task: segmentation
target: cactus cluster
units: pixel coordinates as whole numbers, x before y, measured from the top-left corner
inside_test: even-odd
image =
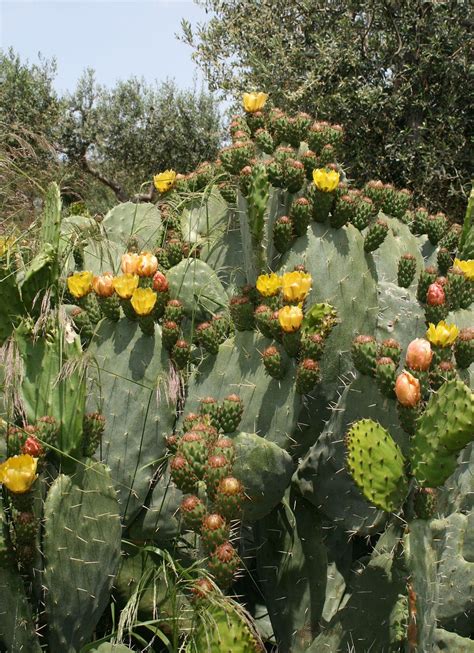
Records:
[[[40,239],[41,252],[28,258],[17,244],[0,248],[0,293],[8,309],[0,320],[0,337],[6,342],[0,370],[0,414],[4,436],[0,480],[4,488],[0,517],[0,614],[0,648],[15,651],[135,650],[145,647],[173,651],[262,651],[262,640],[284,653],[330,651],[469,650],[472,610],[469,526],[472,521],[473,327],[473,232],[469,215],[463,228],[412,203],[412,193],[378,180],[358,186],[344,174],[344,128],[301,113],[290,115],[272,106],[263,92],[244,97],[245,113],[231,120],[229,146],[185,176],[169,171],[156,175],[157,203],[120,203],[99,222],[88,216],[62,215],[57,187],[49,188]],[[234,594],[246,609],[241,608],[225,594]]]

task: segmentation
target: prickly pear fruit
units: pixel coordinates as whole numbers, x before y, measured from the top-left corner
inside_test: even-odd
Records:
[[[200,412],[201,416],[207,416],[210,421],[211,425],[218,429],[220,428],[220,418],[221,410],[219,402],[215,398],[211,397],[204,397],[200,402]]]
[[[235,458],[235,447],[233,442],[230,438],[226,437],[219,437],[215,443],[212,449],[212,455],[223,455],[232,466]]]
[[[433,390],[438,390],[441,386],[441,385],[447,381],[454,380],[457,378],[457,374],[456,369],[452,362],[448,361],[441,361],[431,369],[429,376],[429,381],[431,386]]]
[[[203,544],[205,548],[208,552],[212,552],[217,547],[224,543],[229,538],[230,532],[230,527],[222,515],[215,513],[211,513],[203,518],[200,532]]]
[[[390,338],[382,341],[379,348],[379,357],[390,357],[397,366],[400,362],[401,352],[401,345],[394,338]]]
[[[183,304],[180,300],[176,299],[169,299],[166,304],[163,317],[164,321],[171,321],[180,324],[184,316],[184,308]]]
[[[391,357],[382,357],[377,359],[376,364],[376,370],[375,374],[380,391],[389,398],[393,398],[395,395],[394,390],[396,378],[396,369],[397,367]]]
[[[367,335],[358,335],[353,341],[351,350],[352,358],[355,367],[360,373],[373,376],[375,373],[376,360],[377,354],[377,344],[374,337]]]
[[[240,559],[236,550],[230,542],[225,542],[218,547],[214,551],[210,556],[208,562],[208,567],[218,586],[224,589],[228,588],[232,583],[236,572],[240,564]]]
[[[59,430],[58,424],[55,418],[51,416],[43,416],[36,422],[36,435],[45,448],[49,445],[53,446],[57,445],[57,441]]]
[[[307,394],[313,390],[319,379],[319,374],[320,370],[319,365],[316,361],[310,358],[306,358],[299,362],[296,374],[296,389],[299,394]]]
[[[172,351],[174,346],[179,338],[180,332],[179,326],[176,322],[172,321],[165,321],[162,326],[162,341],[164,346],[168,351]]]
[[[184,498],[180,505],[180,511],[185,527],[196,532],[199,532],[201,527],[202,521],[206,513],[206,509],[202,501],[196,495],[189,495]]]
[[[382,244],[386,237],[389,229],[387,223],[379,219],[375,222],[369,226],[364,238],[364,250],[367,252],[371,252],[375,250]]]
[[[105,417],[97,412],[84,415],[83,424],[83,452],[84,456],[89,457],[93,456],[99,446],[105,427]]]
[[[290,219],[292,220],[295,233],[297,236],[301,236],[305,235],[311,220],[312,207],[308,199],[304,197],[298,197],[292,204],[290,210]]]
[[[234,477],[230,476],[222,478],[217,487],[214,499],[214,503],[217,510],[228,520],[236,519],[240,515],[242,503],[244,499],[244,489],[242,483]]]
[[[231,394],[224,399],[220,408],[219,415],[219,423],[220,427],[224,433],[232,433],[237,430],[241,420],[244,408],[241,398],[235,394]]]
[[[231,297],[229,306],[231,317],[235,327],[238,331],[253,330],[254,326],[254,307],[249,297],[243,295]]]
[[[176,486],[184,493],[192,493],[196,486],[198,479],[194,473],[191,466],[185,457],[178,453],[171,459],[170,468],[171,477]]]
[[[275,248],[279,253],[283,253],[289,250],[294,240],[294,234],[293,232],[294,228],[292,220],[289,216],[281,216],[275,221],[273,229],[273,237]]]
[[[180,438],[178,448],[178,453],[185,457],[193,473],[198,479],[202,479],[204,476],[205,468],[208,455],[208,444],[204,436],[196,431],[191,431],[186,433]]]
[[[416,260],[414,256],[410,254],[405,254],[399,259],[398,268],[397,279],[399,287],[407,288],[411,285],[415,277],[416,273]]]
[[[322,355],[324,347],[324,338],[320,334],[314,333],[316,334],[303,334],[301,345],[301,353],[302,358],[310,358],[314,360],[319,360]]]
[[[378,423],[369,419],[364,419],[354,423],[346,435],[347,467],[354,480],[366,498],[379,508],[388,512],[396,511],[400,509],[408,491],[408,483],[404,470],[405,462],[402,452],[389,433]]]
[[[209,456],[206,466],[204,478],[207,488],[209,496],[213,499],[219,483],[222,479],[229,475],[231,468],[231,463],[224,455],[219,454]]]
[[[219,337],[212,323],[210,322],[205,322],[198,325],[196,329],[196,338],[199,344],[209,353],[213,355],[217,355],[219,348]]]
[[[474,362],[474,328],[470,328],[462,329],[459,334],[455,342],[454,349],[455,360],[459,368],[466,369]]]
[[[437,271],[435,267],[430,266],[424,269],[420,274],[418,281],[417,290],[417,300],[421,303],[425,303],[428,289],[431,284],[434,283],[437,277]]]
[[[190,361],[191,353],[191,349],[189,344],[186,340],[182,339],[178,339],[173,347],[172,352],[172,359],[176,365],[177,368],[181,370],[186,368]]]
[[[425,227],[427,235],[432,245],[437,245],[446,232],[448,228],[449,224],[446,216],[442,213],[438,213],[435,215],[431,215],[427,218]]]
[[[266,348],[262,354],[262,358],[265,369],[268,374],[273,378],[278,379],[282,379],[285,374],[285,369],[282,361],[281,354],[275,346],[271,346]]]
[[[268,338],[272,338],[271,320],[273,312],[269,305],[262,304],[256,307],[254,314],[255,322],[257,327],[264,336]]]
[[[355,199],[348,194],[341,196],[336,202],[329,220],[331,226],[336,229],[340,228],[349,222],[353,222],[355,214]]]

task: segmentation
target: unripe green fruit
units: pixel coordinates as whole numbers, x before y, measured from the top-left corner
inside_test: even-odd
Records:
[[[408,288],[412,283],[415,277],[416,271],[416,260],[414,256],[410,254],[405,254],[399,259],[397,279],[399,287]]]

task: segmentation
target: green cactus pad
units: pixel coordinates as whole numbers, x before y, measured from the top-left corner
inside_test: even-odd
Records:
[[[404,470],[405,461],[402,452],[389,433],[378,423],[373,420],[365,419],[357,422],[352,426],[346,436],[347,460],[347,466],[354,480],[361,490],[366,498],[379,508],[388,512],[399,510],[408,491],[408,485]]]
[[[11,544],[7,535],[7,526],[5,522],[3,502],[0,498],[0,649],[14,653],[26,652],[30,653],[41,653],[41,648],[35,630],[31,606],[26,596],[23,580],[15,566],[12,553]]]
[[[255,434],[241,432],[232,438],[235,445],[236,452],[233,475],[240,480],[244,487],[246,499],[243,503],[244,518],[249,521],[257,521],[272,510],[275,505],[280,501],[290,481],[294,466],[289,454],[275,444]]]
[[[202,261],[198,259],[184,259],[167,273],[170,291],[170,298],[182,300],[184,311],[187,316],[199,319],[205,319],[211,315],[221,312],[226,309],[228,301],[227,295],[215,271]]]
[[[283,448],[289,448],[294,444],[291,435],[296,424],[301,404],[301,397],[295,392],[294,381],[294,362],[289,362],[288,371],[284,379],[278,380],[269,377],[261,360],[261,354],[269,341],[258,333],[245,331],[237,334],[220,345],[217,357],[209,357],[201,363],[190,378],[188,389],[187,411],[199,413],[200,400],[210,395],[220,402],[231,393],[237,394],[242,400],[244,409],[239,428],[243,431],[260,433]]]
[[[371,377],[360,376],[344,389],[335,406],[326,425],[314,444],[304,458],[295,474],[294,481],[303,496],[307,499],[330,520],[345,530],[365,535],[379,531],[388,516],[366,500],[359,490],[345,466],[346,452],[341,434],[346,433],[352,423],[364,418],[370,418],[382,424],[393,436],[404,452],[407,445],[407,437],[400,428],[395,403],[382,395]],[[313,421],[321,416],[317,413],[314,418],[312,414],[306,420]]]
[[[116,323],[106,320],[102,321],[88,351],[97,364],[89,366],[89,386],[92,390],[88,403],[88,412],[100,411],[105,416],[105,428],[102,440],[102,458],[109,467],[118,492],[122,514],[126,523],[130,522],[142,506],[149,489],[154,470],[153,463],[161,458],[165,451],[164,436],[172,431],[174,420],[174,406],[168,397],[173,381],[169,374],[169,359],[161,344],[161,332],[157,325],[154,337],[143,336],[138,325],[126,319],[121,319]]]
[[[43,582],[46,587],[46,610],[48,617],[48,642],[51,650],[73,653],[88,641],[109,600],[110,591],[120,558],[121,527],[117,500],[109,473],[104,465],[86,459],[79,467],[75,476],[59,475],[51,486],[45,502],[45,526],[44,543],[45,565]]]
[[[473,427],[474,419],[474,396],[470,389],[460,380],[452,380],[442,385],[437,393],[432,395],[425,411],[418,424],[418,428],[411,445],[410,456],[413,474],[422,486],[435,487],[442,485],[455,470],[457,463],[457,455],[474,437]]]
[[[321,614],[325,600],[327,559],[327,551],[323,541],[324,530],[321,521],[316,516],[313,506],[300,497],[292,497],[288,502],[287,497],[268,515],[256,524],[254,532],[257,555],[257,571],[280,651],[305,651],[319,629]]]

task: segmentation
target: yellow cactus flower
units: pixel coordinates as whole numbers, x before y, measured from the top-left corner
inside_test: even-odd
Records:
[[[72,275],[67,278],[67,285],[70,292],[76,299],[80,299],[89,293],[92,289],[93,273],[89,271],[81,271],[83,272],[78,272]]]
[[[242,101],[245,111],[249,113],[253,113],[261,110],[265,105],[268,98],[268,94],[261,92],[252,92],[250,93],[244,93]]]
[[[456,258],[454,260],[453,266],[458,268],[464,273],[465,277],[469,280],[474,280],[474,259],[466,260],[460,260]]]
[[[7,487],[10,492],[19,494],[26,493],[31,487],[37,477],[37,459],[29,455],[18,455],[9,458],[0,465],[0,482]]]
[[[278,317],[280,325],[285,332],[289,333],[297,331],[300,327],[303,320],[303,312],[300,306],[285,306],[279,310]]]
[[[154,307],[156,303],[157,299],[157,294],[150,288],[137,288],[133,293],[131,299],[131,303],[134,310],[139,316],[145,316],[150,314]]]
[[[14,239],[9,237],[5,238],[6,237],[0,237],[0,257],[5,255],[13,246],[15,242],[15,240]]]
[[[262,296],[267,297],[275,296],[279,291],[281,287],[281,279],[275,272],[270,274],[266,274],[260,275],[257,279],[256,283],[256,287],[258,291]]]
[[[113,282],[113,286],[116,292],[120,298],[125,299],[130,299],[135,291],[138,287],[139,279],[138,275],[132,274],[127,273],[114,278]]]
[[[149,252],[142,252],[138,257],[136,268],[136,272],[139,276],[144,277],[149,277],[154,275],[158,268],[158,261],[156,257]]]
[[[453,324],[448,324],[444,321],[440,321],[436,326],[432,323],[430,323],[426,335],[431,344],[443,347],[451,346],[454,342],[459,334],[459,330],[457,326]]]
[[[177,174],[174,170],[166,170],[156,175],[155,175],[153,179],[155,188],[161,193],[164,193],[168,191],[175,185]]]
[[[311,288],[312,278],[310,274],[300,271],[292,271],[294,272],[285,273],[282,277],[282,291],[285,301],[292,302],[301,302],[305,299]]]
[[[338,186],[340,178],[339,172],[332,170],[328,170],[324,168],[321,168],[313,170],[313,181],[318,190],[325,192],[333,192]]]

